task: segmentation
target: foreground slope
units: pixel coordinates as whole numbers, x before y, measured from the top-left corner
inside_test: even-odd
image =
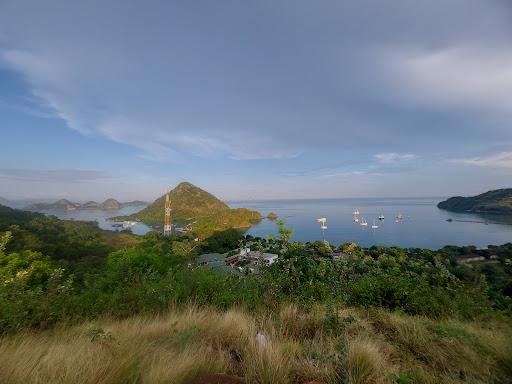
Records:
[[[452,197],[438,204],[438,208],[456,212],[469,212],[482,213],[505,214],[512,214],[512,188],[505,189],[494,190],[472,197]]]
[[[257,212],[243,208],[231,209],[224,203],[213,195],[192,184],[184,181],[169,192],[171,203],[172,215],[173,221],[181,224],[192,223],[193,230],[200,235],[206,236],[216,231],[232,228],[237,228],[244,229],[248,228],[253,224],[261,220],[261,215]],[[162,225],[164,218],[164,208],[166,196],[164,195],[157,199],[151,204],[136,214],[124,217],[116,217],[115,219],[125,218],[131,220],[136,220],[152,226],[159,227]]]
[[[71,327],[59,327],[51,331],[23,333],[0,338],[0,382],[5,383],[140,383],[164,383],[183,384],[206,383],[257,383],[261,384],[310,383],[495,383],[506,382],[512,373],[512,349],[510,324],[498,322],[464,322],[453,320],[443,321],[392,313],[380,309],[368,310],[343,307],[329,309],[318,305],[306,312],[292,305],[284,305],[271,314],[266,313],[252,314],[238,309],[222,310],[190,306],[158,316],[137,316],[122,320],[98,320]],[[229,380],[224,376],[224,381],[205,381],[207,375],[220,373],[240,377],[239,381]]]

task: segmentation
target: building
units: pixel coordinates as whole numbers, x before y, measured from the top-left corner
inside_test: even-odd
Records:
[[[264,265],[270,265],[277,261],[279,255],[275,254],[256,251],[251,251],[250,248],[245,248],[240,251],[239,258],[255,262],[262,261],[266,264]]]
[[[457,262],[460,263],[468,263],[485,261],[485,257],[484,256],[474,255],[464,255],[466,256],[461,256],[456,258]]]

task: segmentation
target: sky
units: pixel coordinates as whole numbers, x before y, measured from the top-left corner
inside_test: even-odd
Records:
[[[512,185],[512,2],[508,0],[313,0],[205,1],[47,0],[0,0],[0,196],[7,198],[98,200],[107,198],[152,200],[182,181],[189,181],[227,200],[344,197],[380,197],[469,195]]]

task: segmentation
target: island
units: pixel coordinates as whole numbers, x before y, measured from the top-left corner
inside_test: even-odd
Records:
[[[185,228],[194,233],[201,238],[206,238],[215,232],[232,229],[246,230],[263,219],[260,213],[244,208],[231,208],[212,194],[188,182],[182,182],[169,192],[171,208],[171,216],[174,224],[179,228]],[[166,195],[163,195],[139,212],[126,216],[114,217],[110,220],[119,221],[127,220],[141,222],[155,228],[161,228],[164,220],[164,208]]]
[[[61,199],[53,203],[40,203],[32,204],[26,207],[25,210],[32,211],[48,211],[52,210],[67,211],[73,211],[85,209],[106,210],[118,210],[127,207],[139,206],[142,207],[147,205],[147,203],[139,200],[122,203],[112,198],[110,198],[101,203],[93,201],[87,201],[86,203],[82,204],[70,201],[66,199]]]
[[[462,196],[452,197],[437,204],[438,208],[454,212],[484,213],[487,214],[497,214],[512,215],[512,188],[492,190],[476,196],[470,197],[460,197]]]

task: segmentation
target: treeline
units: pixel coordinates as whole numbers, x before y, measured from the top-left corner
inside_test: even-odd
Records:
[[[487,250],[499,258],[488,263],[459,264],[456,257],[467,252],[464,248],[446,247],[438,251],[384,247],[361,248],[354,244],[343,244],[337,247],[320,242],[308,243],[289,242],[291,232],[280,223],[280,236],[268,239],[252,238],[234,230],[219,232],[202,243],[187,237],[165,238],[153,232],[141,238],[128,234],[105,233],[92,224],[67,222],[35,214],[5,210],[0,212],[0,332],[7,332],[28,327],[46,327],[60,321],[75,321],[107,314],[117,317],[125,317],[137,313],[166,311],[170,306],[192,302],[201,305],[211,305],[221,308],[239,306],[258,311],[272,310],[288,302],[307,309],[315,304],[375,307],[438,318],[454,317],[466,319],[487,316],[509,316],[512,312],[512,243]],[[278,262],[254,275],[226,274],[195,264],[196,255],[207,252],[226,252],[242,246],[280,254]]]

